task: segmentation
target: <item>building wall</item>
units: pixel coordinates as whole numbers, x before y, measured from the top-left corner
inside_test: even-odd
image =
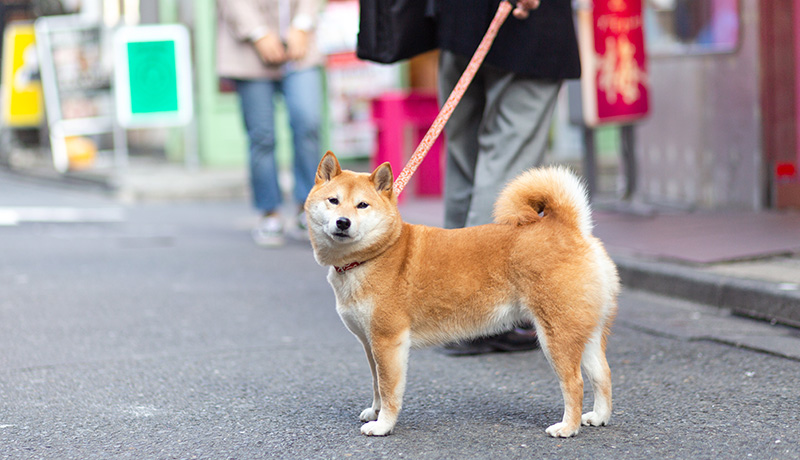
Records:
[[[648,202],[674,205],[683,208],[745,209],[754,210],[763,207],[765,190],[762,165],[761,118],[759,109],[758,0],[741,0],[741,39],[739,48],[735,53],[676,56],[650,56],[648,70],[651,88],[651,115],[638,125],[636,133],[639,174],[638,198]]]
[[[800,91],[797,66],[800,61],[800,13],[800,0],[786,0],[779,2],[761,2],[759,11],[761,22],[760,28],[761,78],[761,99],[764,158],[768,176],[771,180],[769,203],[777,208],[800,207],[800,182],[796,174],[794,178],[778,174],[781,165],[798,165],[798,105],[798,95]]]

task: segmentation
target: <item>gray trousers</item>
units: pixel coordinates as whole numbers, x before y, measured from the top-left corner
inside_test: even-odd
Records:
[[[561,81],[531,79],[483,64],[445,127],[447,154],[444,197],[445,203],[445,228],[457,228],[491,223],[494,203],[502,188],[512,179],[522,172],[541,163],[547,144],[550,126]],[[438,88],[442,101],[450,94],[468,63],[467,59],[442,50],[439,63]]]

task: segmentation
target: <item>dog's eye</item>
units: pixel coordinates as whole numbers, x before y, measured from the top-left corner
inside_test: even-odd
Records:
[[[369,205],[369,204],[365,202],[361,202],[357,204],[357,208],[360,209],[364,209],[368,207]]]
[[[336,198],[329,198],[328,200],[331,204],[336,205],[340,204],[339,203],[339,200]]]

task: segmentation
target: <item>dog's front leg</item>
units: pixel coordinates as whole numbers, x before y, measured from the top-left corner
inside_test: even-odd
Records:
[[[375,436],[382,436],[390,434],[395,425],[399,413],[401,409],[406,380],[407,363],[410,346],[410,336],[409,331],[396,335],[388,336],[374,335],[371,344],[377,379],[380,405],[377,420],[368,422],[362,426],[361,431],[364,435]]]
[[[381,399],[378,381],[378,376],[375,359],[374,360],[372,348],[366,338],[361,340],[369,363],[373,384],[373,400],[372,405],[361,412],[360,419],[363,422],[368,422],[377,420],[381,407]]]

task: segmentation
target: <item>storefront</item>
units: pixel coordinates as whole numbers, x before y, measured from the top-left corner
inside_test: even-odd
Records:
[[[798,56],[800,1],[768,2],[756,0],[647,0],[645,29],[648,43],[652,115],[639,125],[637,133],[637,153],[639,161],[639,199],[685,209],[758,209],[800,207],[800,187],[796,170],[798,163]]]

